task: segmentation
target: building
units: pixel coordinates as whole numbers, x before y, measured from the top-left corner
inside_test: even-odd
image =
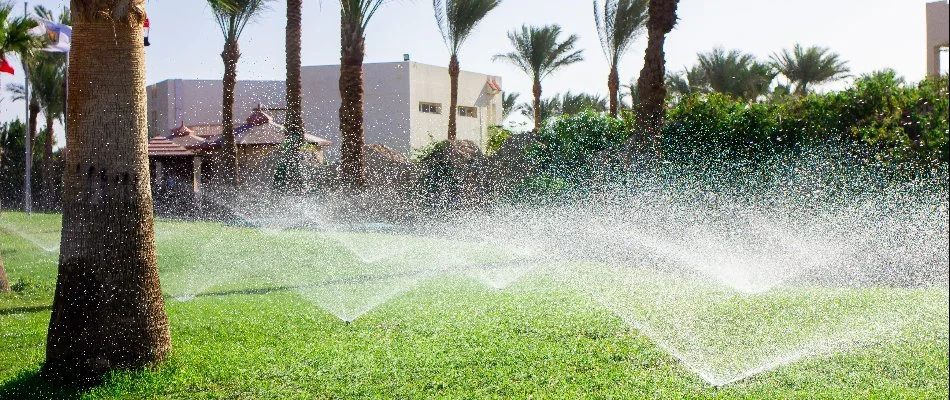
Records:
[[[950,4],[946,0],[931,2],[926,4],[927,26],[927,76],[936,76],[940,74],[942,70],[941,61],[941,52],[950,47]]]
[[[450,98],[450,83],[447,68],[409,61],[404,62],[364,64],[365,113],[364,118],[366,144],[381,144],[404,154],[447,137],[448,112],[456,112],[458,116],[458,138],[472,140],[484,149],[489,127],[502,123],[501,77],[464,71],[459,76],[458,110],[448,110]],[[220,124],[222,88],[221,80],[190,80],[176,79],[163,81],[148,87],[149,131],[151,137],[163,135],[184,123],[190,126]],[[339,156],[340,135],[339,128],[339,65],[307,66],[302,68],[303,116],[307,131],[334,143],[326,151],[327,158],[335,161]],[[234,115],[248,115],[259,103],[273,108],[283,108],[285,101],[285,85],[283,81],[239,81],[236,88]],[[280,123],[283,115],[274,114]]]
[[[184,122],[165,134],[149,138],[148,149],[151,184],[156,205],[168,206],[172,209],[185,210],[203,191],[203,182],[216,182],[221,160],[222,137],[220,125],[196,125],[189,127]],[[272,187],[280,146],[286,139],[284,126],[276,123],[267,112],[259,107],[254,109],[244,123],[235,127],[236,155],[242,184],[248,187]],[[304,133],[306,163],[318,165],[324,162],[324,150],[332,145],[328,140]]]

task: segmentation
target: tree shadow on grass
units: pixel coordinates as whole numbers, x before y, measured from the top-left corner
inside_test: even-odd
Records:
[[[48,381],[40,376],[39,370],[23,370],[13,378],[0,385],[0,400],[38,400],[59,399],[66,400],[79,399],[88,389],[71,386],[65,386]]]

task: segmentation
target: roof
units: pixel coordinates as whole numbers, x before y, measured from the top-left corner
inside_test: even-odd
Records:
[[[497,83],[496,78],[492,77],[488,79],[487,84],[493,93],[494,92],[499,92],[502,90],[501,85]]]
[[[275,123],[270,115],[259,109],[255,109],[247,119],[246,123],[235,128],[235,141],[236,145],[250,146],[257,145],[276,145],[282,143],[285,139],[285,134],[286,128],[282,125]],[[318,145],[322,147],[326,147],[332,144],[329,140],[305,133],[304,138],[307,143]],[[217,148],[221,143],[223,139],[220,133],[204,143],[202,147],[209,148]]]
[[[183,145],[176,143],[169,137],[156,137],[149,140],[148,147],[148,157],[169,157],[194,156],[198,154],[198,151],[194,149],[190,149]]]

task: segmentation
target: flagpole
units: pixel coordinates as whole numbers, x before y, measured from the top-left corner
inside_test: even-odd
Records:
[[[32,211],[31,181],[32,147],[30,111],[29,69],[27,57],[24,55],[21,59],[23,64],[24,78],[24,97],[26,114],[25,133],[25,170],[24,193],[24,198],[25,214],[30,215]],[[28,2],[24,2],[24,16],[28,17]]]

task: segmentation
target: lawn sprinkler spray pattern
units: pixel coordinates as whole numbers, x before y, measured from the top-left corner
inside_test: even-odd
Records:
[[[869,344],[925,336],[948,337],[948,267],[950,260],[946,169],[896,177],[888,167],[819,151],[761,161],[754,168],[726,163],[703,165],[634,165],[622,174],[597,176],[552,200],[504,202],[465,211],[435,213],[411,221],[359,220],[334,217],[360,213],[338,211],[348,203],[332,196],[300,196],[288,201],[258,197],[239,199],[240,209],[231,208],[232,221],[204,234],[190,270],[178,276],[162,276],[167,293],[184,301],[218,294],[293,291],[348,324],[422,284],[441,284],[449,276],[465,276],[497,291],[521,283],[554,290],[567,289],[581,293],[651,339],[711,385],[724,385],[810,357],[822,357]],[[411,210],[414,216],[426,215],[425,210]]]

